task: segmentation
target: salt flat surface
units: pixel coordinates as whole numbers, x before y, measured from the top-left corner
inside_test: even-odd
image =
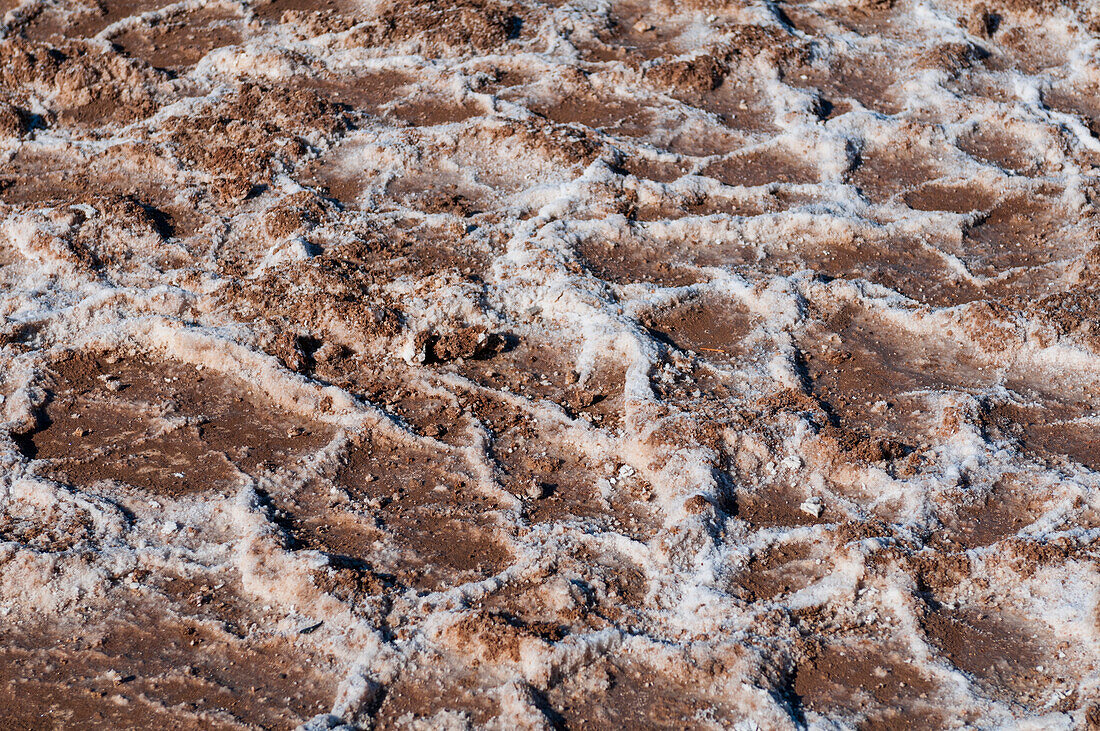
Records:
[[[1087,0],[380,1],[0,0],[0,710],[5,728],[736,728],[1100,728],[1097,540],[1100,535],[1100,7]]]

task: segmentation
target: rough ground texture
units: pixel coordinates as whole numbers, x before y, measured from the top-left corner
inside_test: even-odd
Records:
[[[1100,245],[1100,10],[1088,0],[393,1],[345,0],[0,0],[0,724],[7,728],[836,728],[1085,728],[1100,725]]]

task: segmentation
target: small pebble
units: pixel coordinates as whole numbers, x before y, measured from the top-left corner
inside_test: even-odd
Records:
[[[546,486],[540,482],[532,480],[529,484],[526,490],[526,494],[529,499],[536,500],[542,499],[546,494]]]
[[[814,497],[808,499],[801,504],[799,509],[802,512],[816,518],[820,516],[824,509],[820,498]]]

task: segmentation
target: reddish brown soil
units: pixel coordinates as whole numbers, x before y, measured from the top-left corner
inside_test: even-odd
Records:
[[[798,0],[426,1],[277,0],[170,11],[144,0],[0,3],[0,420],[0,615],[0,711],[12,728],[293,728],[334,707],[341,687],[367,691],[342,722],[376,728],[521,725],[524,714],[551,728],[693,728],[707,723],[878,728],[1051,724],[1100,727],[1100,707],[1089,693],[1088,587],[1100,517],[1093,492],[1100,451],[1094,359],[1100,348],[1096,86],[1078,68],[1100,31],[1097,9],[1084,1]],[[137,347],[151,319],[264,354],[316,402],[316,414],[291,413],[245,369],[216,372]],[[135,345],[111,352],[74,349],[75,342],[127,332]],[[940,686],[952,667],[968,682]]]
[[[182,364],[140,356],[122,356],[98,353],[76,353],[56,364],[50,399],[42,412],[39,428],[20,438],[24,451],[82,486],[102,480],[117,480],[156,494],[177,495],[192,492],[221,492],[233,490],[239,474],[279,470],[299,456],[323,446],[332,435],[328,428],[285,413],[243,382]]]
[[[177,621],[136,598],[114,616],[93,616],[83,626],[13,625],[4,632],[0,684],[5,688],[0,705],[11,729],[74,727],[101,729],[141,727],[153,722],[206,729],[235,728],[242,724],[288,729],[326,709],[333,686],[323,661],[304,665],[297,661],[294,648],[277,639],[255,642],[189,620]]]

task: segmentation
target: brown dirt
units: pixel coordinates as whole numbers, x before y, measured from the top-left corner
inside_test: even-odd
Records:
[[[476,674],[430,671],[425,674],[400,679],[386,688],[385,694],[374,716],[374,727],[380,729],[399,729],[405,727],[409,719],[430,719],[441,710],[441,704],[449,711],[464,713],[472,723],[484,723],[494,717],[496,708]]]
[[[1037,191],[1029,194],[1020,194],[1006,197],[996,204],[986,217],[967,230],[964,241],[963,258],[976,272],[986,275],[1016,266],[1039,266],[1061,256],[1070,256],[1078,244],[1071,239],[1058,240],[1056,235],[1062,224],[1062,219],[1058,212],[1057,192]]]
[[[333,680],[323,658],[303,666],[296,661],[295,650],[278,638],[253,643],[195,621],[175,621],[136,597],[115,616],[102,614],[88,618],[81,626],[14,623],[4,632],[0,682],[5,688],[0,705],[11,728],[28,729],[62,726],[101,729],[142,727],[153,721],[170,726],[223,730],[249,724],[288,729],[327,708],[325,697],[333,690]]]
[[[797,668],[793,688],[803,707],[822,713],[833,713],[842,710],[863,716],[859,729],[900,729],[915,722],[926,728],[944,728],[948,719],[924,702],[936,692],[936,684],[907,662],[904,654],[887,647],[866,646],[861,644],[832,646]]]
[[[247,384],[187,365],[148,357],[79,352],[55,364],[50,399],[43,410],[38,428],[19,438],[26,455],[48,461],[50,468],[87,487],[100,480],[117,480],[156,494],[174,495],[232,490],[240,474],[276,470],[328,442],[330,429],[284,412]]]
[[[754,327],[760,324],[760,318],[738,303],[706,298],[683,303],[670,310],[661,312],[644,324],[660,339],[680,349],[696,353],[702,358],[719,363],[734,361],[748,353],[744,340]]]
[[[603,239],[582,242],[577,248],[578,253],[597,277],[617,283],[653,282],[662,286],[682,286],[699,281],[704,277],[680,259],[678,251],[664,250],[643,246],[624,245]]]
[[[752,187],[768,185],[772,183],[795,184],[817,183],[819,175],[815,166],[807,162],[795,153],[778,150],[767,150],[758,152],[740,153],[729,159],[715,163],[705,169],[703,173],[728,185]]]
[[[946,516],[944,532],[937,532],[934,540],[956,550],[979,548],[1000,542],[1014,535],[1031,524],[1042,511],[1044,499],[1032,491],[1026,483],[1017,478],[1005,480],[997,484],[979,504],[958,506],[953,516]]]
[[[686,728],[741,720],[738,688],[754,688],[794,725],[875,728],[981,726],[992,699],[1020,725],[1051,713],[1100,726],[1098,705],[1081,684],[1093,656],[1065,639],[1058,587],[1077,587],[1093,556],[1098,513],[1087,484],[1100,464],[1090,357],[1100,352],[1097,156],[1070,126],[1026,106],[1020,85],[1044,89],[1042,103],[1100,133],[1097,92],[1072,64],[1100,30],[1100,14],[1081,0],[642,1],[578,2],[265,0],[243,10],[213,5],[152,20],[146,0],[0,3],[6,23],[0,56],[0,416],[23,415],[23,397],[41,401],[35,423],[9,424],[8,458],[34,476],[0,498],[0,708],[14,728],[290,728],[331,707],[348,670],[323,651],[373,632],[381,643],[363,704],[343,721],[378,728],[502,724],[507,695],[551,727]],[[247,375],[200,370],[157,353],[63,351],[76,334],[161,317],[272,356],[307,389],[338,389],[357,404],[344,432],[276,406]],[[261,541],[276,565],[302,569],[277,578],[278,597],[256,598],[240,539]],[[839,568],[863,564],[854,595],[801,591]],[[697,617],[682,608],[700,589],[700,557],[724,555]],[[1078,364],[1038,375],[1029,358],[1073,348]],[[210,521],[150,534],[150,510]],[[970,35],[955,41],[929,32],[926,6]],[[911,642],[908,607],[933,657],[906,655]],[[948,665],[973,681],[948,692],[933,679]],[[964,469],[950,465],[954,438],[978,453]],[[563,307],[572,300],[601,311],[597,328]],[[843,143],[852,169],[837,172],[824,157]],[[218,48],[228,63],[199,75],[194,65]],[[714,268],[750,284],[735,300]],[[91,37],[125,17],[133,21],[102,42]],[[886,613],[870,588],[898,592]],[[521,664],[530,683],[501,690]],[[791,387],[773,370],[794,357]],[[821,499],[820,516],[800,508],[811,494]],[[773,298],[796,322],[766,314]],[[282,593],[318,599],[291,609]]]
[[[312,484],[294,497],[294,503],[288,507],[293,536],[305,547],[320,549],[353,565],[367,564],[393,577],[400,583],[432,590],[490,576],[509,564],[510,553],[494,527],[493,513],[500,506],[482,494],[467,467],[454,460],[441,460],[428,449],[405,445],[383,434],[367,434],[357,441],[335,479],[336,490],[344,492],[352,505],[366,505],[366,515],[343,511],[341,500],[315,492]]]
[[[923,621],[923,627],[930,639],[958,669],[966,673],[993,692],[1017,697],[1021,702],[1035,701],[1045,688],[1051,674],[1057,672],[1045,646],[1045,639],[1032,639],[1037,625],[1012,616],[993,613],[974,608],[951,610],[941,608],[927,614]]]
[[[151,28],[128,31],[112,38],[113,42],[119,45],[129,56],[143,59],[155,68],[179,70],[194,65],[208,53],[215,49],[240,43],[242,38],[241,31],[235,26],[240,22],[235,14],[219,10],[201,10],[173,17],[165,23],[159,23]]]
[[[903,147],[861,150],[859,163],[849,181],[873,202],[884,202],[900,193],[905,193],[943,175],[943,169],[938,165],[934,151]]]
[[[968,135],[959,142],[960,149],[982,161],[1002,168],[1013,173],[1024,175],[1035,175],[1039,170],[1039,165],[1029,154],[1029,144],[1013,138],[1010,134],[1000,130],[981,129]]]
[[[889,330],[854,310],[846,308],[832,316],[832,326],[840,338],[834,341],[824,332],[810,333],[804,347],[805,369],[813,384],[814,393],[826,404],[842,425],[875,431],[915,443],[923,442],[934,425],[928,422],[920,399],[912,392],[949,386],[966,388],[989,382],[980,365],[961,348],[921,341],[890,334]]]
[[[824,575],[824,568],[810,556],[812,547],[806,544],[781,544],[754,556],[747,566],[734,577],[735,591],[740,591],[747,601],[770,601],[805,588]]]
[[[716,715],[729,712],[720,699],[708,697],[695,683],[691,676],[679,677],[673,672],[664,672],[624,658],[620,661],[600,662],[588,667],[575,682],[547,694],[547,700],[560,716],[564,725],[571,728],[575,726],[602,727],[618,726],[662,729],[680,728],[693,722],[697,715],[708,710]],[[599,691],[572,689],[569,685],[579,685],[590,677],[598,683]]]
[[[903,197],[907,205],[917,210],[928,211],[944,211],[956,213],[969,213],[975,211],[988,211],[994,206],[999,196],[995,193],[975,184],[954,184],[929,182],[907,193]]]
[[[879,63],[840,57],[827,67],[808,66],[792,70],[786,78],[787,82],[796,87],[818,89],[825,100],[832,105],[854,101],[873,111],[885,114],[897,114],[901,108],[899,101],[891,89],[896,71]]]
[[[572,91],[557,98],[545,99],[543,95],[529,101],[528,105],[531,110],[556,123],[580,125],[613,135],[631,138],[648,136],[654,131],[652,127],[654,116],[652,111],[632,100],[599,94],[591,91]]]
[[[821,515],[816,517],[800,509],[801,504],[809,497],[799,486],[784,484],[766,486],[752,491],[739,491],[736,500],[736,516],[747,522],[752,528],[789,527],[811,525],[819,523],[833,522],[836,518],[835,513],[826,505]]]

